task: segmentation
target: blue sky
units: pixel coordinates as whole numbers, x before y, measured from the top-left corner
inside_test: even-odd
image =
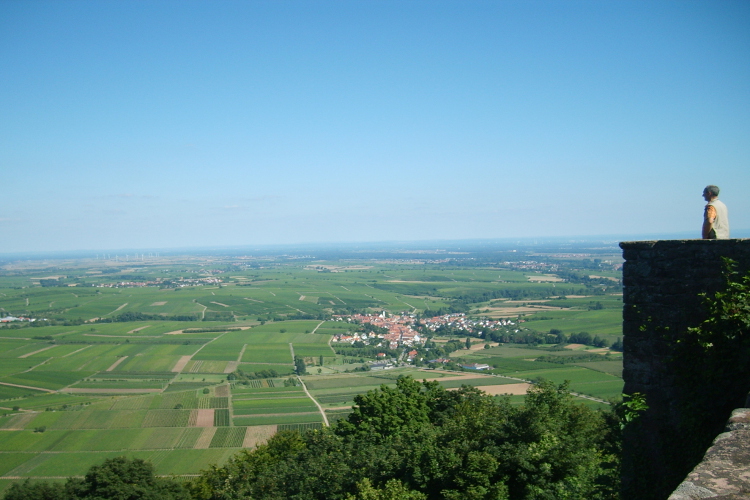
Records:
[[[744,1],[287,1],[5,1],[0,11],[0,252],[161,248],[300,243],[564,236],[700,234],[703,186],[717,183],[729,208],[733,236],[750,236],[750,2]]]

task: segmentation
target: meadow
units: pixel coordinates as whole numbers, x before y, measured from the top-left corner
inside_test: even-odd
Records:
[[[353,326],[335,316],[364,311],[408,314],[463,308],[469,317],[522,315],[525,327],[542,333],[556,328],[568,334],[583,331],[614,341],[620,335],[621,299],[609,278],[546,282],[554,272],[518,269],[518,255],[508,255],[490,265],[452,265],[446,261],[385,260],[381,257],[353,263],[338,261],[300,261],[280,257],[248,262],[230,258],[166,258],[138,264],[96,260],[56,262],[53,270],[48,262],[7,263],[0,268],[0,316],[29,316],[38,320],[0,325],[0,491],[11,477],[61,477],[80,474],[105,458],[123,455],[151,460],[161,475],[194,475],[214,463],[221,463],[241,448],[258,444],[280,429],[320,428],[325,419],[315,402],[321,404],[329,423],[346,416],[357,394],[395,384],[399,376],[436,380],[448,390],[467,384],[498,389],[542,377],[570,384],[571,390],[607,401],[622,392],[621,361],[617,353],[572,364],[533,361],[540,356],[571,356],[589,351],[509,344],[471,351],[462,349],[451,354],[457,362],[490,364],[490,373],[452,373],[407,366],[384,371],[346,372],[368,364],[335,353],[331,336],[349,333]],[[309,398],[295,375],[294,357],[304,360],[308,373],[301,377],[313,399]],[[601,269],[596,276],[618,277],[617,273]],[[153,283],[149,286],[118,285],[132,282]],[[514,395],[510,400],[520,405],[524,396]]]

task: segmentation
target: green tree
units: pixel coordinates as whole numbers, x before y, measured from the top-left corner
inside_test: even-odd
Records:
[[[623,351],[623,343],[621,337],[618,337],[617,339],[610,347],[611,350],[621,352]]]
[[[512,406],[508,398],[493,398],[470,386],[449,392],[435,382],[420,383],[406,377],[397,380],[396,387],[384,387],[356,397],[352,414],[332,427],[301,434],[289,431],[281,432],[253,451],[242,451],[222,467],[213,466],[192,483],[191,492],[196,499],[339,499],[521,499],[612,499],[616,463],[606,443],[612,436],[603,416],[575,402],[566,387],[543,381],[531,390],[524,407]]]
[[[306,365],[303,359],[297,356],[294,357],[295,372],[299,375],[303,375],[307,373],[306,369]]]
[[[45,482],[36,482],[32,483],[30,479],[26,479],[22,482],[18,483],[13,483],[8,489],[3,497],[4,500],[66,500],[71,497],[66,495],[65,489],[63,483]]]
[[[337,430],[340,435],[350,435],[355,434],[366,438],[383,439],[409,428],[424,426],[430,423],[427,401],[427,393],[423,392],[420,384],[409,377],[399,377],[395,388],[384,386],[377,390],[370,391],[364,395],[358,395],[354,397],[355,407],[347,420],[340,422]]]
[[[105,460],[102,465],[91,467],[85,476],[83,480],[69,479],[65,486],[72,498],[84,500],[189,500],[190,496],[187,490],[179,483],[154,477],[153,465],[140,459],[129,459],[124,456]]]
[[[124,456],[105,460],[101,465],[92,466],[83,479],[70,478],[64,483],[30,482],[28,479],[21,483],[15,483],[8,489],[3,497],[4,500],[190,500],[191,496],[186,488],[178,482],[155,477],[152,464],[139,459],[129,459]]]
[[[421,492],[410,490],[398,480],[394,479],[387,481],[385,485],[381,488],[375,488],[369,479],[366,478],[357,483],[357,491],[356,495],[350,494],[346,495],[346,500],[426,500],[427,496]]]

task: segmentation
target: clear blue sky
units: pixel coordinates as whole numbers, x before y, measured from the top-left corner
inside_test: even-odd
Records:
[[[750,236],[750,1],[301,1],[4,1],[0,3],[0,253],[6,252],[439,239],[694,233],[699,237],[705,184],[720,185],[735,236]]]

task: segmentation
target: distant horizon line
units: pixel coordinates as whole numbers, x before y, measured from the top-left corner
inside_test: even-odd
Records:
[[[554,243],[574,243],[581,244],[598,242],[603,243],[618,243],[622,241],[647,241],[677,239],[700,239],[693,230],[671,233],[656,233],[561,236],[539,236],[492,238],[431,239],[417,240],[381,240],[359,241],[280,243],[180,246],[172,247],[143,247],[57,250],[37,250],[0,252],[0,258],[6,259],[15,258],[41,258],[46,256],[58,258],[71,257],[82,258],[86,253],[89,259],[102,254],[113,254],[121,257],[158,253],[175,254],[206,253],[212,251],[220,252],[244,250],[272,250],[293,249],[297,251],[308,249],[313,250],[331,249],[337,247],[344,249],[363,247],[371,250],[375,247],[388,247],[392,249],[397,246],[403,246],[412,249],[419,247],[441,245],[454,247],[458,245],[471,245],[516,244],[526,246]],[[737,230],[738,236],[732,239],[741,239],[750,237],[750,230]]]

